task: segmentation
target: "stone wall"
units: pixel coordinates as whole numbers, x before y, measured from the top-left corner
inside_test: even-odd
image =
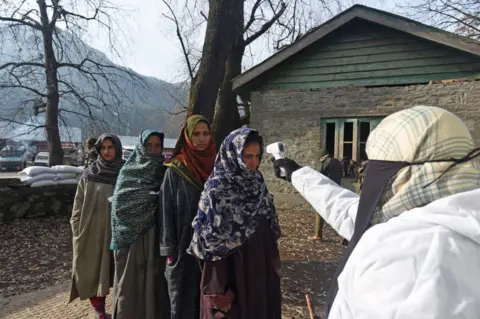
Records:
[[[310,165],[318,169],[319,163],[319,158],[321,122],[322,117],[349,117],[372,116],[386,116],[402,109],[418,105],[431,105],[443,107],[453,112],[465,121],[475,140],[480,144],[480,82],[465,82],[461,83],[437,84],[388,87],[375,87],[369,88],[352,86],[311,90],[289,90],[258,92],[252,92],[251,121],[252,127],[258,129],[263,136],[266,144],[282,140],[287,146],[287,154],[303,165]],[[273,170],[270,163],[265,163],[262,167],[269,189],[274,192],[281,193],[294,193],[293,187],[273,176]]]
[[[19,218],[32,218],[51,215],[71,214],[75,194],[77,185],[68,185],[32,188],[25,186],[19,186],[19,179],[11,180],[2,179],[0,187],[0,223]]]

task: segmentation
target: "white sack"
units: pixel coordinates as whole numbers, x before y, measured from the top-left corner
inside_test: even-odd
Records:
[[[31,166],[24,169],[24,170],[18,173],[18,174],[20,177],[29,176],[31,177],[46,173],[52,173],[56,172],[50,167],[38,166]]]
[[[84,167],[78,167],[66,165],[57,165],[52,167],[53,170],[58,173],[72,173],[79,174],[83,173],[84,169]]]
[[[36,182],[41,181],[52,181],[59,177],[57,176],[59,175],[52,173],[44,173],[39,175],[33,176],[25,176],[21,178],[21,181],[26,184],[29,185],[31,185]]]
[[[38,187],[53,186],[57,185],[57,182],[50,180],[41,180],[43,181],[38,181],[31,184],[31,187]]]

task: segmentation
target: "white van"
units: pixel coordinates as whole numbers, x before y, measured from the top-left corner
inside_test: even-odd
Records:
[[[33,165],[36,166],[49,166],[49,153],[47,152],[41,152],[36,155]]]

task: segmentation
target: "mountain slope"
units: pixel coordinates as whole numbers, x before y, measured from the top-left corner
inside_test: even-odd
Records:
[[[81,128],[84,135],[97,135],[107,131],[123,135],[137,135],[144,129],[158,129],[163,130],[166,119],[171,118],[168,112],[172,111],[179,100],[181,85],[173,84],[151,77],[142,76],[131,70],[114,65],[103,53],[88,46],[77,37],[58,30],[55,43],[56,56],[59,63],[76,65],[76,67],[63,67],[59,69],[61,119],[63,123]],[[14,69],[8,68],[0,71],[0,118],[23,123],[43,123],[43,116],[35,116],[33,106],[44,100],[37,93],[45,94],[46,88],[45,71],[43,67],[26,66]],[[43,64],[43,45],[39,32],[27,27],[0,25],[0,67],[6,63],[16,63],[27,62]],[[20,84],[26,88],[11,87]],[[78,67],[82,61],[86,63]]]

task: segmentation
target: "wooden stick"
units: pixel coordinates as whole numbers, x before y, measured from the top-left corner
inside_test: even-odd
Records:
[[[314,314],[313,312],[311,303],[308,295],[306,295],[306,299],[309,312],[310,318],[310,319],[314,319]]]

